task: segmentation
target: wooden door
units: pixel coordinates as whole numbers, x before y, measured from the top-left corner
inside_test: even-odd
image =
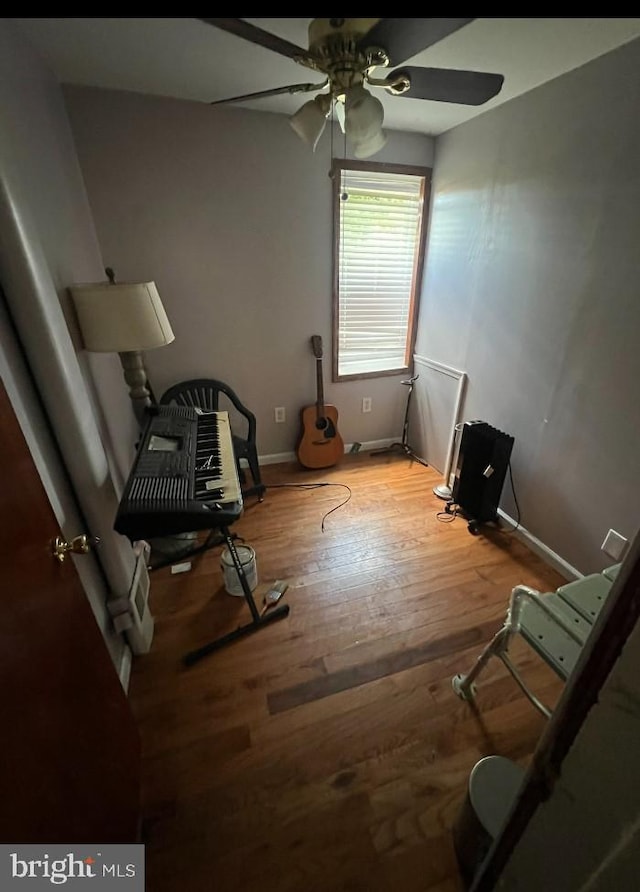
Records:
[[[136,841],[138,830],[140,762],[139,735],[127,700],[70,557],[61,564],[50,554],[50,542],[60,530],[3,384],[0,380],[0,686],[0,842],[101,842]]]

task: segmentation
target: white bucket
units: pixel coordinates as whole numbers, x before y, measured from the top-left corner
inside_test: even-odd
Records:
[[[244,592],[229,549],[225,548],[221,555],[221,568],[223,572],[226,591],[231,595],[243,597]],[[257,569],[254,549],[245,545],[237,545],[236,551],[250,589],[253,592],[257,586]]]

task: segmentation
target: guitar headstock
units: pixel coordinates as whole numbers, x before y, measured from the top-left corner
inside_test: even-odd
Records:
[[[311,337],[311,343],[314,355],[316,359],[322,359],[323,355],[322,339],[320,335],[315,335]]]

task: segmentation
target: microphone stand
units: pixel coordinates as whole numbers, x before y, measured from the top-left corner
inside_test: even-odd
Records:
[[[417,455],[408,442],[408,434],[410,407],[414,384],[420,375],[415,376],[407,380],[400,382],[404,385],[409,387],[408,392],[403,427],[402,437],[401,441],[392,443],[387,447],[383,449],[372,451],[371,456],[387,454],[395,450],[399,449],[412,460],[417,462],[425,467],[429,467],[428,463],[423,459]]]

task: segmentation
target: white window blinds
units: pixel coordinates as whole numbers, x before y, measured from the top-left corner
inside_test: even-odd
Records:
[[[338,376],[405,369],[408,364],[408,344],[411,328],[416,271],[421,229],[424,176],[353,169],[342,169],[339,210],[339,230],[337,246],[338,360]]]

